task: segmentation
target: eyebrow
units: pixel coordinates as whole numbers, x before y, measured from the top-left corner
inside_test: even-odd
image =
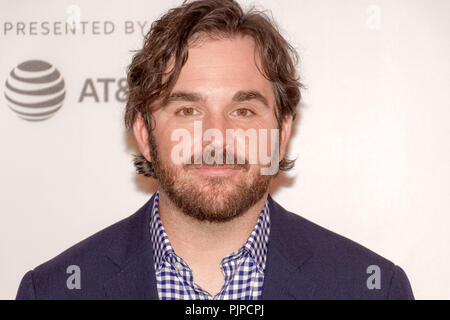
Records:
[[[254,100],[261,102],[264,106],[269,107],[269,104],[266,98],[259,91],[255,90],[242,90],[235,93],[231,101],[238,102],[242,102]],[[194,102],[204,102],[207,100],[201,94],[193,92],[182,91],[178,91],[170,94],[168,98],[164,102],[164,106],[171,102],[175,101]]]
[[[170,102],[175,101],[179,101],[198,102],[204,102],[205,100],[200,94],[192,92],[178,91],[180,92],[175,92],[170,94],[168,98],[166,99],[164,104],[168,104]]]
[[[269,107],[269,104],[266,98],[259,92],[255,90],[250,90],[248,91],[239,91],[233,96],[232,100],[236,102],[241,102],[255,100],[259,101],[265,105],[267,107]]]

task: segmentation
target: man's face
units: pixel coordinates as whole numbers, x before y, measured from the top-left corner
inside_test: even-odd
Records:
[[[228,221],[240,215],[262,198],[267,191],[273,175],[261,174],[261,168],[270,166],[253,162],[249,164],[250,155],[258,152],[264,144],[268,156],[275,157],[271,149],[276,139],[271,138],[271,129],[278,130],[278,125],[274,110],[274,94],[271,83],[259,71],[256,64],[262,69],[258,56],[255,56],[255,44],[250,37],[236,37],[231,39],[205,40],[189,48],[189,56],[172,91],[168,103],[154,112],[155,127],[150,136],[146,136],[146,129],[139,125],[134,128],[141,151],[146,158],[153,163],[162,191],[186,214],[200,220],[216,222]],[[229,129],[246,131],[252,128],[258,137],[256,148],[250,148],[250,138],[244,138],[245,145],[226,139]],[[287,127],[281,130],[281,150],[276,143],[276,151],[282,159],[287,138],[290,132],[290,121]],[[215,157],[220,149],[222,162],[217,163],[205,162],[206,154]],[[190,138],[183,141],[186,152],[180,155],[179,148],[181,144],[180,132],[189,134]],[[232,150],[234,154],[233,164],[227,165],[226,153]],[[209,129],[214,129],[214,138],[203,135]],[[259,128],[267,131],[266,139],[261,139]],[[208,145],[217,148],[212,152],[204,153]],[[182,163],[175,161],[174,154],[184,158]],[[238,164],[237,159],[245,160],[245,164]],[[222,139],[215,138],[220,132]],[[186,163],[189,158],[192,162]]]

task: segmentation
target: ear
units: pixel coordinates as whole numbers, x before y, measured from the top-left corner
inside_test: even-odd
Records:
[[[145,124],[145,122],[143,118],[141,113],[138,113],[133,124],[133,132],[138,145],[140,151],[143,156],[151,163],[150,149],[148,140],[149,136],[148,130]]]
[[[281,126],[280,148],[280,158],[279,156],[280,162],[285,156],[287,151],[288,143],[290,139],[292,131],[292,127],[293,119],[292,115],[287,115],[283,120]]]

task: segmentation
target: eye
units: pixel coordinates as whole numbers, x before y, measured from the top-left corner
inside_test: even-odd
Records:
[[[240,117],[248,117],[255,114],[254,112],[246,108],[241,108],[232,112],[233,115]]]
[[[189,116],[197,115],[199,112],[192,107],[184,107],[180,109],[175,113],[177,114],[188,117]]]

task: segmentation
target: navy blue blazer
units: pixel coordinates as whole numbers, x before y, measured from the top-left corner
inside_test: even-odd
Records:
[[[299,216],[284,209],[269,196],[271,226],[262,299],[415,299],[406,275],[402,269],[391,262],[358,244],[323,228]],[[101,231],[79,243],[47,262],[26,273],[20,284],[16,299],[158,299],[152,252],[152,245],[149,232],[149,222],[154,195],[147,203],[131,216]],[[67,273],[67,268],[72,265],[80,266],[80,289],[68,289],[67,280],[71,275]],[[374,288],[366,284],[373,273],[367,268],[374,265],[379,267],[379,285]]]

